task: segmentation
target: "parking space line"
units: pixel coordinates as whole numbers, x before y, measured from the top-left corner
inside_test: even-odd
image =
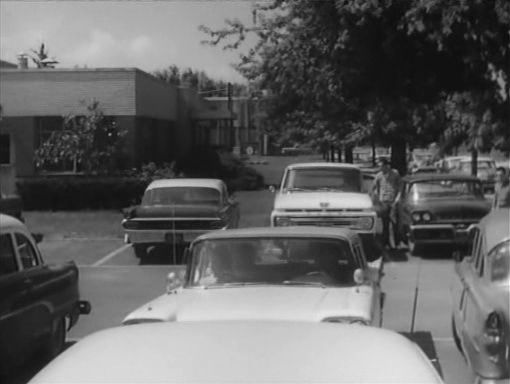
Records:
[[[105,263],[116,256],[121,253],[128,248],[131,247],[131,244],[124,244],[124,245],[108,254],[96,262],[91,265],[95,267],[98,266],[99,266]]]

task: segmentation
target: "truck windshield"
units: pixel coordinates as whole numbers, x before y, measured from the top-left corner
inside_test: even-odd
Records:
[[[283,188],[287,190],[336,190],[344,192],[361,192],[362,186],[361,177],[361,173],[359,169],[351,168],[327,168],[299,168],[289,170],[285,178]]]

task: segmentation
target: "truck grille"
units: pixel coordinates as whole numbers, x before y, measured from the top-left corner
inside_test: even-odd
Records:
[[[348,227],[355,226],[360,218],[358,217],[294,217],[289,219],[294,225],[298,225],[309,226],[307,225],[316,226],[331,226]]]

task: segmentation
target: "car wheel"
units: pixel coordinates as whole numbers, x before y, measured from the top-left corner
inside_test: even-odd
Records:
[[[138,259],[141,259],[145,257],[147,253],[147,246],[144,244],[133,244],[133,247],[135,255]]]
[[[49,360],[53,359],[56,356],[64,349],[66,337],[66,326],[65,317],[57,320],[53,326],[52,332],[47,343],[44,347],[43,355]]]
[[[460,339],[457,332],[454,321],[453,315],[452,314],[451,321],[451,326],[454,342],[458,350],[463,354],[463,352]]]

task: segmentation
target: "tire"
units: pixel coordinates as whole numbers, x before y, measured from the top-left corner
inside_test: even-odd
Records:
[[[56,320],[53,326],[52,332],[46,344],[43,349],[43,354],[46,359],[50,360],[57,356],[65,347],[66,335],[66,323],[65,318],[61,318]]]
[[[133,244],[133,247],[136,258],[140,259],[144,258],[147,254],[147,246],[144,244],[135,244],[137,243]]]

